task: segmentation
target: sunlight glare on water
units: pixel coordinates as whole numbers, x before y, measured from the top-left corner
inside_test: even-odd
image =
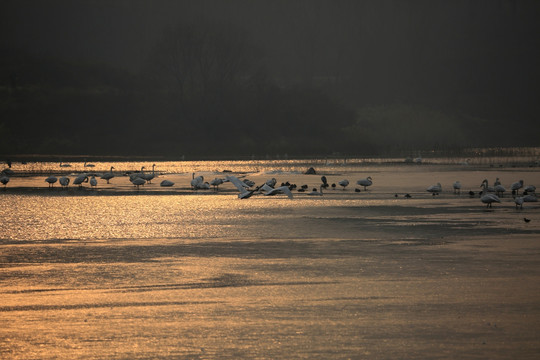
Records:
[[[98,239],[142,239],[165,238],[202,239],[223,239],[253,237],[302,237],[311,236],[314,225],[304,216],[295,214],[295,209],[307,208],[312,210],[314,219],[329,215],[325,208],[337,204],[335,200],[301,199],[291,201],[284,198],[256,198],[245,201],[238,199],[234,195],[182,196],[80,196],[75,197],[6,195],[3,200],[4,208],[1,212],[4,220],[0,223],[0,231],[3,239],[19,241]]]

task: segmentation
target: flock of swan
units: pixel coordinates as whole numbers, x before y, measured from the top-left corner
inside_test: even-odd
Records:
[[[229,181],[239,191],[238,198],[245,199],[258,194],[269,196],[280,194],[284,194],[292,199],[294,190],[312,196],[322,196],[324,189],[341,187],[344,191],[350,183],[348,179],[343,179],[330,185],[326,177],[322,175],[320,187],[308,191],[308,185],[299,186],[286,182],[278,186],[275,178],[268,179],[261,185],[255,187],[256,183],[246,178],[241,179],[232,175],[228,175],[223,178],[217,177],[209,182],[204,180],[202,175],[196,177],[194,172],[190,184],[192,190],[207,190],[213,187],[214,191],[218,191],[220,185]],[[51,175],[45,179],[51,189],[57,181],[63,188],[67,188],[71,183],[81,188],[84,183],[89,183],[92,188],[96,188],[98,184],[97,177],[108,182],[116,176],[113,172],[115,168],[111,166],[110,170],[100,175],[93,173],[83,173],[74,177],[73,181],[67,176],[58,177]],[[488,180],[484,179],[480,186],[482,190],[478,194],[482,203],[486,204],[487,208],[491,208],[494,203],[501,203],[501,199],[507,190],[497,177],[493,186],[490,186]],[[525,185],[522,179],[511,184],[509,188],[512,194],[516,208],[522,209],[525,202],[538,202],[535,185]],[[144,165],[140,171],[128,173],[130,182],[139,190],[140,186],[150,183],[156,176],[155,168],[156,164],[152,164],[152,172],[144,172]],[[4,169],[0,174],[0,182],[6,187],[13,173],[12,169]],[[373,179],[369,176],[363,179],[357,180],[356,184],[362,187],[365,192],[373,183]],[[426,191],[435,196],[442,193],[442,184],[438,183],[427,187]],[[453,183],[454,194],[460,194],[462,186],[459,180]],[[169,180],[163,180],[159,185],[163,187],[171,187],[176,184]],[[477,194],[469,190],[469,196],[474,198]],[[84,166],[90,168],[96,166],[85,162]],[[65,168],[72,165],[60,163],[60,167]],[[360,188],[355,188],[355,192],[361,192]],[[411,194],[406,194],[405,198],[410,198]],[[518,194],[522,188],[522,195]]]
[[[514,200],[516,208],[523,209],[523,202],[537,202],[538,200],[536,193],[536,187],[533,185],[528,185],[524,187],[524,180],[519,180],[511,184],[510,188],[512,196]],[[493,186],[489,186],[488,180],[484,179],[481,184],[482,191],[479,192],[481,202],[485,204],[487,208],[492,208],[493,203],[501,203],[500,197],[503,197],[507,189],[503,186],[497,177]],[[442,188],[440,183],[436,183],[438,184],[429,186],[426,190],[435,196],[442,192]],[[459,180],[453,183],[454,194],[455,193],[460,195],[462,186]],[[475,195],[474,191],[469,191],[469,196],[474,197]],[[523,189],[522,195],[519,196],[520,189]]]

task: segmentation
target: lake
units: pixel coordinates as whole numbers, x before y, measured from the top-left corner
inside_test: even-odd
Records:
[[[491,210],[480,201],[478,193],[483,178],[492,183],[497,177],[506,188],[521,178],[526,185],[540,184],[540,167],[502,162],[423,161],[422,165],[391,161],[326,161],[296,160],[225,162],[96,162],[92,168],[76,162],[69,169],[56,163],[13,164],[13,175],[5,190],[0,190],[0,296],[0,357],[12,359],[67,358],[149,359],[280,358],[356,359],[437,358],[535,358],[540,351],[540,204],[532,202],[517,210],[509,190]],[[294,191],[292,200],[284,195],[237,198],[238,190],[227,181],[216,190],[191,190],[190,179],[200,174],[207,180],[232,175],[262,184],[270,178],[318,189],[323,174],[330,184],[348,178],[349,186],[324,189],[322,197]],[[45,177],[107,171],[114,165],[115,176],[108,184],[99,178],[97,187],[48,188]],[[138,190],[129,181],[127,174],[142,168],[150,172],[154,163],[158,177]],[[366,190],[355,181],[371,175],[374,184]],[[439,182],[444,190],[436,197],[425,189]],[[452,185],[457,179],[463,184],[461,194],[455,194]],[[164,178],[176,183],[167,189],[159,185]],[[309,166],[316,168],[317,175],[304,175]]]

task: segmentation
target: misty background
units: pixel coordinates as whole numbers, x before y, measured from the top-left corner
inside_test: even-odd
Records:
[[[382,0],[378,1],[344,0],[333,1],[313,0],[204,0],[200,1],[146,0],[87,1],[53,0],[44,1],[2,0],[0,16],[0,154],[69,154],[185,157],[307,156],[340,154],[351,156],[398,153],[430,150],[451,151],[472,147],[539,146],[540,115],[540,1],[507,0]]]

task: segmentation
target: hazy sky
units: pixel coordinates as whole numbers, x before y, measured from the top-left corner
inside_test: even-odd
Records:
[[[264,51],[266,62],[273,75],[286,81],[306,77],[346,79],[357,96],[377,102],[396,101],[404,94],[411,93],[423,97],[446,99],[459,98],[462,103],[468,99],[488,108],[506,101],[511,104],[508,111],[518,107],[530,116],[538,110],[535,104],[539,93],[540,65],[540,1],[498,0],[376,0],[371,1],[353,0],[324,1],[320,0],[223,0],[189,1],[165,0],[88,0],[84,1],[62,0],[3,0],[1,16],[2,43],[28,50],[35,54],[75,60],[98,61],[135,71],[142,65],[165,27],[183,22],[216,21],[234,24],[247,32],[254,43]]]

